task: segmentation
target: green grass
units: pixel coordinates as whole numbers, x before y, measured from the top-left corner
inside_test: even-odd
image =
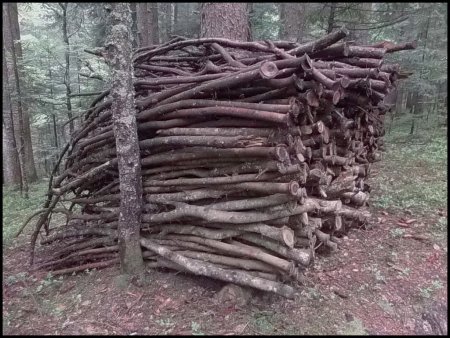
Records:
[[[22,198],[19,191],[4,187],[3,192],[3,246],[10,244],[13,237],[23,223],[31,214],[39,209],[41,209],[45,200],[48,187],[48,181],[42,181],[30,185],[29,190],[29,199]],[[29,223],[26,227],[30,227]]]
[[[380,171],[371,179],[372,187],[371,201],[374,206],[381,208],[397,210],[406,209],[423,214],[439,208],[446,208],[447,204],[447,128],[443,127],[420,125],[417,134],[409,135],[410,126],[405,120],[404,123],[397,125],[390,134],[385,136],[385,143],[386,151],[383,155],[383,161],[379,163]]]

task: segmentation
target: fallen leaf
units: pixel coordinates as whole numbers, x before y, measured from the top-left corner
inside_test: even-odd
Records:
[[[402,227],[409,227],[409,225],[405,223],[401,222],[397,222],[396,224]]]
[[[386,216],[389,215],[388,212],[384,211],[381,211],[382,214]]]
[[[440,250],[440,248],[437,244],[433,244],[433,248],[438,251]]]
[[[407,224],[410,224],[417,221],[417,219],[409,219],[405,220],[406,225]]]

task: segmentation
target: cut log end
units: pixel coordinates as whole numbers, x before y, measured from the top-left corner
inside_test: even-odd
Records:
[[[264,62],[261,66],[259,70],[261,77],[265,79],[272,79],[276,77],[278,75],[279,71],[275,63],[268,61],[269,62]]]

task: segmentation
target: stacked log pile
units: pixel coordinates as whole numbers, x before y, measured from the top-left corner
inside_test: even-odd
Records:
[[[348,33],[342,29],[315,41],[302,45],[285,41],[240,42],[214,38],[191,40],[178,37],[166,44],[139,49],[135,57],[135,83],[138,129],[141,158],[143,190],[145,204],[141,230],[143,254],[151,268],[163,267],[203,275],[292,297],[295,289],[291,286],[302,280],[302,271],[313,263],[317,248],[336,250],[341,236],[351,227],[363,225],[370,215],[366,208],[370,190],[366,181],[372,162],[380,160],[380,150],[383,146],[383,118],[390,107],[384,100],[399,78],[406,76],[397,65],[383,63],[386,53],[415,48],[414,42],[396,46],[387,42],[367,47],[341,41]],[[112,99],[106,91],[96,98],[86,113],[82,126],[71,139],[62,173],[52,180],[48,198],[32,238],[32,248],[43,227],[48,233],[40,242],[42,249],[53,243],[53,254],[42,259],[36,266],[59,274],[118,263],[117,227],[120,199],[118,171],[110,108]],[[49,218],[59,211],[67,216],[66,226],[48,229]],[[72,202],[69,209],[56,207],[61,200]]]

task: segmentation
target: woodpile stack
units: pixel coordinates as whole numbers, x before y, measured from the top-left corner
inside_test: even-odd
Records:
[[[167,43],[138,50],[135,57],[135,87],[144,201],[141,232],[144,257],[152,268],[162,267],[203,275],[292,297],[295,284],[302,280],[302,271],[313,263],[317,248],[336,250],[341,236],[351,227],[363,225],[370,215],[366,209],[370,188],[366,181],[372,162],[380,160],[383,143],[383,117],[390,108],[384,99],[395,86],[396,80],[407,75],[400,72],[399,65],[383,63],[386,53],[415,48],[414,42],[396,46],[386,42],[368,47],[341,41],[347,34],[346,30],[341,29],[313,42],[301,45],[286,41],[240,42],[214,38],[191,40],[178,37]],[[49,197],[33,235],[33,247],[42,227],[48,232],[40,247],[53,243],[53,254],[37,263],[37,267],[52,270],[57,274],[118,263],[117,227],[120,199],[116,153],[110,108],[112,100],[107,91],[96,98],[85,116],[82,127],[72,137],[62,173],[52,180]],[[67,215],[66,226],[48,230],[49,217],[58,211]],[[73,202],[69,209],[57,207],[60,200]]]

